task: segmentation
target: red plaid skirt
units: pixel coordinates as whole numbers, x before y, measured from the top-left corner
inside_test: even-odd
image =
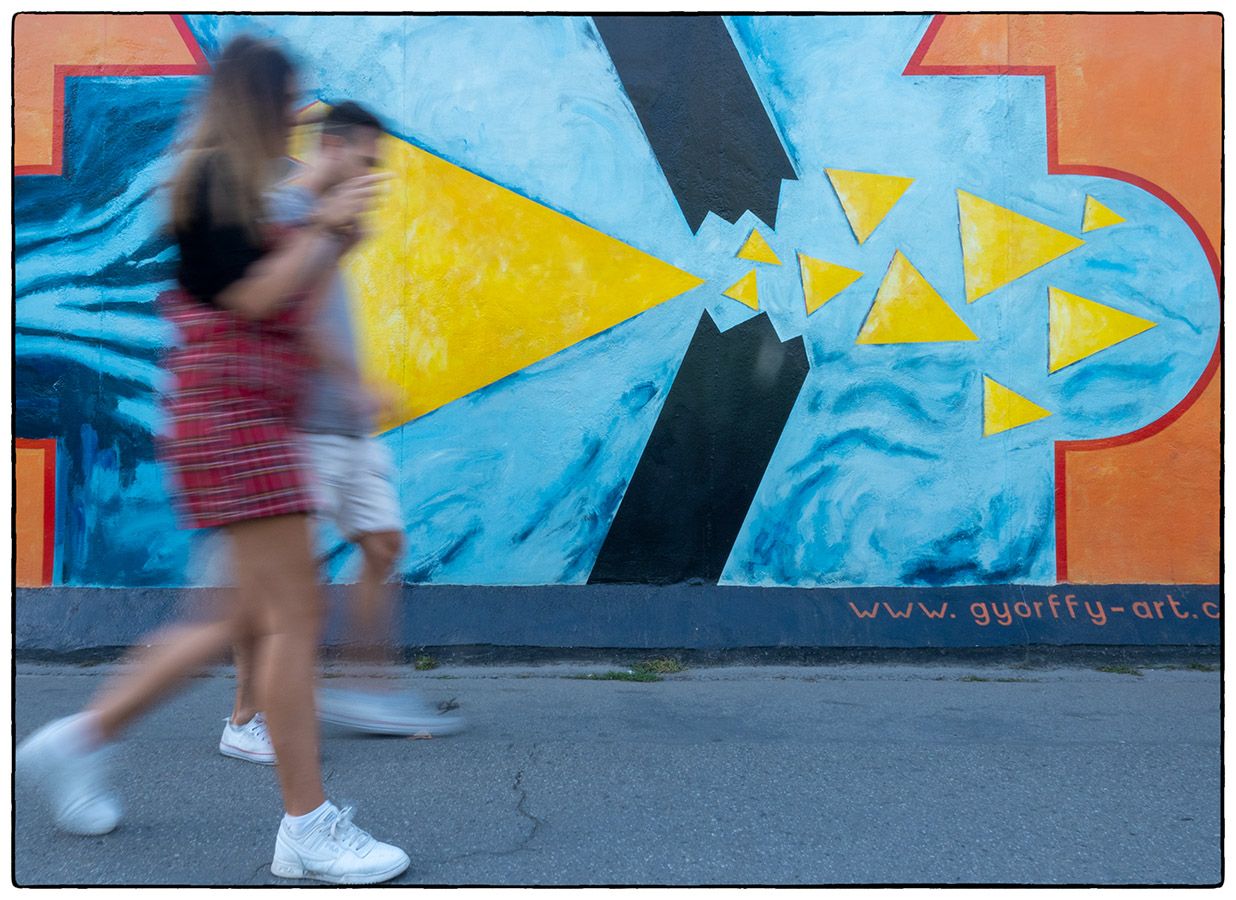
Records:
[[[172,469],[174,497],[191,527],[206,528],[277,515],[310,512],[314,509],[306,468],[300,457],[291,422],[310,363],[300,340],[299,302],[291,304],[275,318],[254,322],[199,301],[179,289],[159,295],[159,310],[177,327],[180,343],[164,359],[174,383],[165,398],[168,425],[159,442],[160,457]]]

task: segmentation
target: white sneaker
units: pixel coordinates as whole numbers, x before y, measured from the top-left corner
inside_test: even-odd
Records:
[[[49,806],[56,825],[64,831],[84,835],[97,835],[109,833],[119,824],[123,810],[119,800],[106,783],[106,770],[111,748],[106,745],[92,751],[81,752],[77,732],[82,714],[54,720],[26,738],[17,748],[15,758],[15,775],[24,783],[40,793]]]
[[[353,807],[346,807],[341,811],[331,804],[328,809],[314,825],[301,835],[295,837],[284,821],[280,823],[271,871],[277,877],[311,879],[338,884],[373,884],[388,880],[402,873],[410,863],[408,855],[398,847],[378,841],[352,822]]]
[[[433,737],[457,733],[464,727],[463,719],[457,715],[450,715],[430,706],[410,691],[392,692],[327,688],[320,688],[317,693],[318,716],[321,721],[363,732],[389,735]]]
[[[219,752],[223,755],[263,765],[275,765],[277,760],[262,713],[258,712],[244,725],[233,725],[230,715],[225,721],[225,727],[219,743]]]

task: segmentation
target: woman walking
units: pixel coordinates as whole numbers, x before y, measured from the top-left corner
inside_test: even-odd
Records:
[[[263,196],[287,151],[297,89],[295,69],[278,47],[243,36],[228,44],[217,62],[204,109],[172,187],[172,221],[180,252],[179,289],[159,298],[164,312],[175,324],[182,340],[167,362],[174,382],[167,401],[168,432],[159,447],[173,473],[183,510],[192,527],[222,529],[230,543],[236,589],[226,615],[212,622],[177,625],[142,642],[154,646],[96,696],[82,713],[46,725],[18,746],[17,776],[36,785],[49,802],[59,828],[78,834],[106,834],[120,823],[121,805],[106,783],[107,759],[121,731],[197,669],[219,657],[235,639],[254,645],[255,685],[277,757],[285,814],[278,828],[272,871],[277,876],[359,884],[384,881],[401,873],[410,862],[403,850],[370,837],[324,797],[313,694],[323,603],[310,541],[311,493],[291,428],[300,383],[309,365],[300,337],[324,285],[353,241],[354,225],[376,195],[378,176],[353,178],[321,197],[306,227],[280,233],[266,218]]]

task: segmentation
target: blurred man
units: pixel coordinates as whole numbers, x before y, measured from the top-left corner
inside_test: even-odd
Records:
[[[359,370],[350,305],[343,278],[336,271],[314,326],[308,329],[319,368],[312,374],[297,421],[307,465],[314,474],[319,516],[333,521],[345,538],[359,547],[363,560],[361,576],[350,597],[348,653],[354,663],[376,665],[395,661],[391,641],[395,631],[394,592],[387,582],[403,551],[403,528],[390,454],[372,435],[376,416],[389,402],[363,383]],[[383,128],[377,117],[356,103],[346,101],[331,108],[322,121],[317,151],[310,163],[272,192],[270,213],[279,224],[308,227],[320,197],[348,179],[371,172],[379,164],[378,147]],[[458,716],[442,714],[409,691],[399,691],[389,679],[352,675],[341,687],[318,690],[318,717],[323,721],[370,733],[434,736],[453,733],[463,725]],[[225,755],[267,765],[276,762],[261,713],[254,704],[250,646],[236,646],[237,689],[234,707],[218,746]],[[345,249],[351,249],[365,237],[360,221],[353,221],[344,234]]]

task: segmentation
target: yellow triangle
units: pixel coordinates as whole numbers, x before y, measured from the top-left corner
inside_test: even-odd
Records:
[[[833,263],[816,259],[799,252],[798,256],[800,264],[802,284],[808,316],[863,276],[862,272]]]
[[[1083,240],[961,190],[958,190],[960,224],[967,303],[972,302],[1084,244]]]
[[[758,311],[758,293],[756,271],[752,270],[731,286],[722,295],[738,301]]]
[[[753,229],[749,237],[738,253],[736,257],[753,261],[781,265],[781,262],[764,238],[757,230]]]
[[[1088,194],[1085,203],[1082,231],[1083,233],[1120,223],[1125,221],[1125,219]]]
[[[1000,433],[1050,416],[1052,413],[984,375],[984,437]]]
[[[1098,352],[1155,327],[1157,323],[1049,286],[1049,372],[1053,373]]]
[[[853,232],[859,244],[863,244],[913,182],[913,178],[835,169],[824,169],[842,205]]]
[[[482,388],[703,284],[700,278],[402,140],[384,134],[379,147],[384,166],[393,176],[367,220],[373,234],[345,259],[345,277],[354,296],[362,372],[365,378],[391,386],[402,405],[378,425],[391,428]],[[304,154],[307,135],[295,149]]]
[[[898,249],[895,254],[857,339],[856,344],[876,344],[977,341],[977,336]]]

